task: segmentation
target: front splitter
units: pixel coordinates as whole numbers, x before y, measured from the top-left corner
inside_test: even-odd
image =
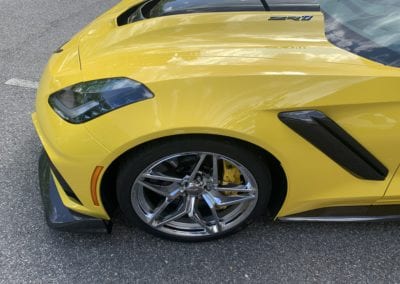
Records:
[[[70,210],[63,204],[52,175],[50,167],[50,161],[44,150],[39,158],[39,175],[40,189],[45,212],[46,219],[49,226],[54,229],[63,231],[83,233],[111,233],[112,223],[107,221],[89,216],[86,216]]]

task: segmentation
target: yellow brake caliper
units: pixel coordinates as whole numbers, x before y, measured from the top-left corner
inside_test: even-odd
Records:
[[[222,184],[223,186],[228,185],[233,185],[231,184],[237,185],[241,184],[241,173],[239,169],[238,168],[227,161],[223,160],[223,175]],[[228,191],[224,191],[226,192],[220,192],[222,193],[226,196],[233,195],[236,193]],[[225,205],[224,207],[217,208],[220,210],[223,210],[227,208]]]
[[[241,184],[241,173],[239,169],[238,168],[227,161],[224,160],[223,163],[223,181],[222,183],[223,185],[234,184],[238,185]]]

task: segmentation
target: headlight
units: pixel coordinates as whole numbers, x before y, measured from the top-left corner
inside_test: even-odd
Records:
[[[56,113],[69,122],[77,124],[82,123],[109,112],[116,109],[127,105],[154,97],[150,90],[140,83],[126,78],[111,78],[85,82],[68,87],[53,94],[49,98],[49,103]]]

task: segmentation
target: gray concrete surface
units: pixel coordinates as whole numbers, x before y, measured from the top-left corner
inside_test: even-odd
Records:
[[[127,228],[117,223],[113,235],[90,235],[64,233],[53,231],[46,226],[38,190],[37,167],[40,145],[30,121],[30,115],[34,106],[35,90],[3,85],[6,80],[14,77],[37,81],[51,52],[97,15],[118,1],[101,0],[0,0],[0,281],[4,283],[39,282],[78,283],[97,282],[174,282],[178,281],[193,282],[252,282],[257,283],[276,282],[400,282],[400,246],[399,242],[400,228],[398,223],[378,224],[273,224],[261,220],[243,231],[229,238],[213,242],[192,244],[170,242],[155,238],[135,228]]]

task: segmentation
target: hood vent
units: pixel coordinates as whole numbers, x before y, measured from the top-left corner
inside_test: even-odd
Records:
[[[118,25],[121,26],[138,21],[150,18],[162,17],[172,15],[196,13],[231,12],[273,11],[280,11],[284,12],[297,11],[320,11],[318,0],[245,0],[232,0],[228,1],[224,0],[208,0],[198,1],[190,0],[184,1],[172,0],[168,1],[158,0],[148,0],[150,1],[145,1],[129,9],[119,16],[117,20]]]

